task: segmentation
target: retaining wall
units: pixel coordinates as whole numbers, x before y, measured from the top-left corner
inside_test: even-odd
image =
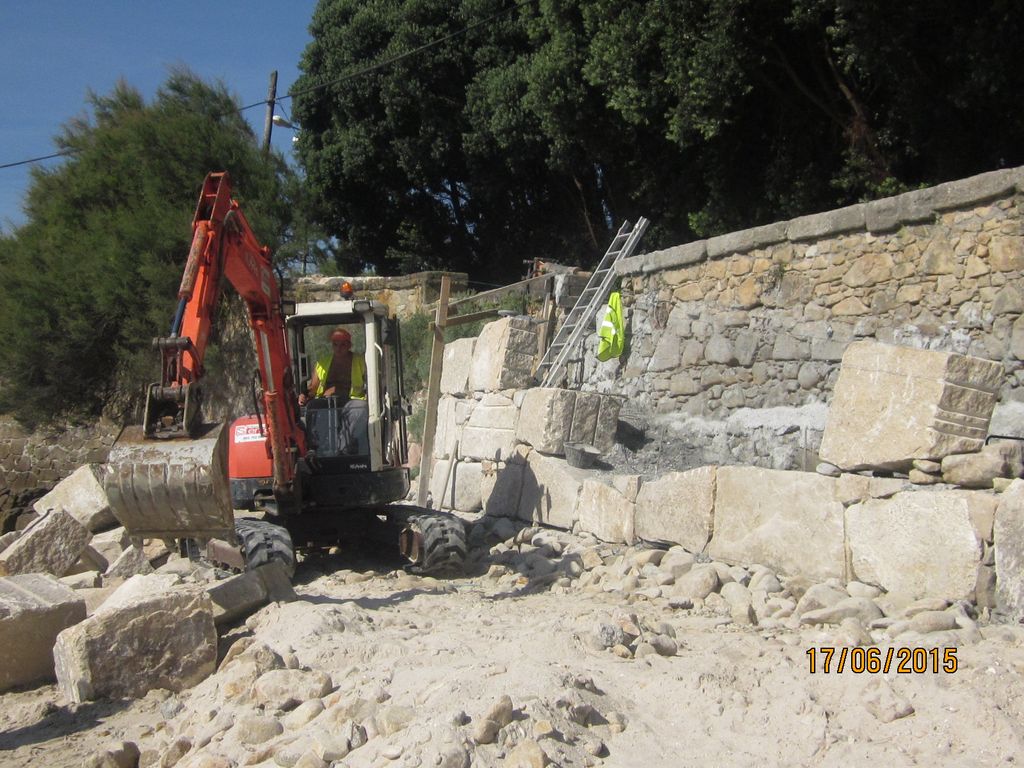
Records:
[[[628,347],[621,359],[598,364],[593,343],[583,359],[583,388],[625,395],[639,413],[658,414],[674,424],[676,434],[710,447],[701,462],[740,461],[784,468],[801,466],[820,441],[824,403],[829,401],[844,349],[853,341],[866,338],[907,346],[952,351],[998,361],[1005,367],[1002,402],[1024,401],[1024,236],[1024,167],[998,171],[893,197],[720,236],[622,260],[618,264],[628,331]],[[775,438],[781,439],[785,455],[771,455]],[[742,430],[728,426],[739,419]]]

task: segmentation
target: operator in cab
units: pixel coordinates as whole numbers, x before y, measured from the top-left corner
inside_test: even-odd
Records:
[[[353,354],[351,333],[339,326],[332,331],[331,336],[332,353],[324,356],[317,360],[307,393],[300,395],[299,404],[304,405],[309,397],[337,397],[343,400],[366,400],[365,373],[365,361],[362,356]]]
[[[349,331],[339,326],[332,331],[330,337],[332,352],[318,359],[306,392],[299,396],[299,406],[310,405],[305,417],[311,432],[318,435],[318,452],[322,457],[334,455],[369,455],[368,420],[369,416],[366,389],[366,366],[364,357],[353,352],[353,341]],[[337,415],[336,427],[328,428],[334,435],[318,434],[326,427],[319,426],[329,410]]]

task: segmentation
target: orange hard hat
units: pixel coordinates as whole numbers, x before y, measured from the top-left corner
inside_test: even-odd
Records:
[[[337,340],[342,341],[351,342],[351,334],[347,330],[340,328],[333,330],[330,337],[332,342]]]

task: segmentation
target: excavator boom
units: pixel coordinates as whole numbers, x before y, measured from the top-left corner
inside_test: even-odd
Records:
[[[296,458],[305,454],[305,437],[297,422],[296,401],[278,285],[274,276],[268,249],[259,244],[238,204],[231,199],[230,177],[225,172],[207,175],[193,221],[193,239],[178,293],[179,302],[168,336],[153,340],[161,360],[161,381],[148,386],[143,425],[125,428],[110,452],[103,480],[114,513],[132,536],[147,538],[234,538],[234,522],[227,473],[227,444],[224,424],[206,424],[202,419],[204,359],[223,283],[231,284],[245,302],[254,339],[262,389],[262,414],[266,453],[272,462],[274,492],[284,504],[298,493],[294,487]]]

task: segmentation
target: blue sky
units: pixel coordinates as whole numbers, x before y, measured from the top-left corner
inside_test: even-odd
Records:
[[[223,0],[217,2],[134,0],[0,0],[0,72],[3,78],[3,99],[0,105],[0,165],[54,153],[53,138],[68,119],[86,114],[87,92],[109,93],[121,77],[151,100],[172,65],[184,64],[206,81],[222,81],[244,106],[266,99],[271,70],[278,70],[278,96],[286,94],[298,75],[299,58],[309,40],[308,27],[317,0]],[[21,207],[29,182],[29,166],[0,169],[0,231],[25,222]],[[273,145],[290,157],[291,131],[276,127],[272,133]],[[260,106],[244,112],[258,136],[262,136],[265,108]],[[277,110],[278,114],[291,114],[289,99]],[[61,162],[53,159],[43,166]]]

